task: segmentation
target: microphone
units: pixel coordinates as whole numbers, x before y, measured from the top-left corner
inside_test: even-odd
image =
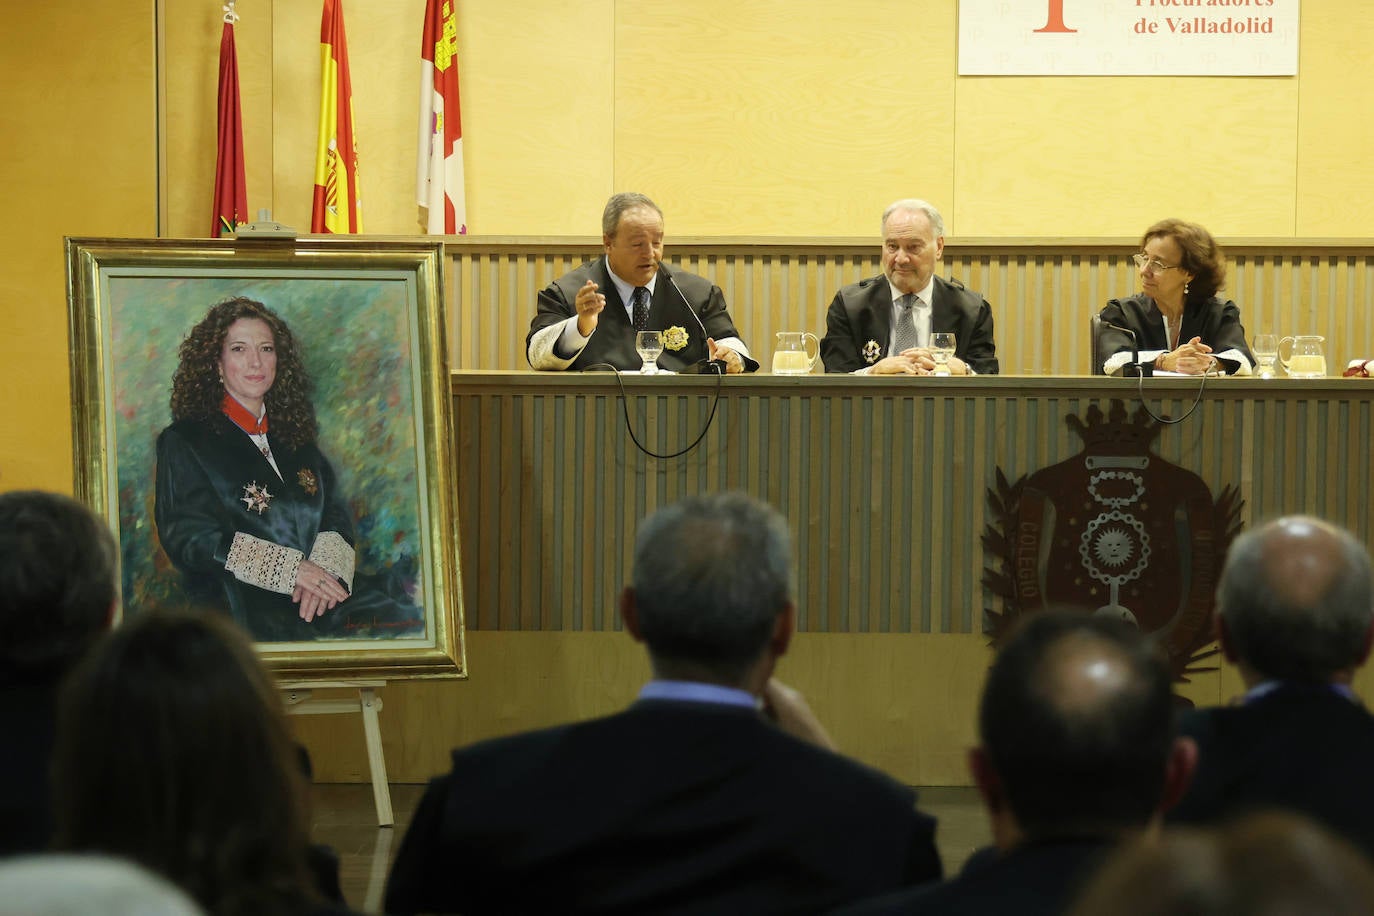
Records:
[[[1122,372],[1123,377],[1152,377],[1154,368],[1153,363],[1142,364],[1139,359],[1139,353],[1136,333],[1130,329],[1119,326],[1100,319],[1103,327],[1109,328],[1128,336],[1131,346],[1131,361],[1124,366]]]
[[[699,316],[676,283],[666,265],[661,260],[656,262],[659,271],[666,278],[698,325],[703,335],[703,341],[707,340],[710,336]],[[701,372],[722,375],[727,374],[727,366],[723,360],[710,358],[709,345],[707,355]]]

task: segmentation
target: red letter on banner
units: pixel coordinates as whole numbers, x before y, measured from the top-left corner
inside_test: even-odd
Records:
[[[1063,8],[1064,0],[1048,0],[1048,14],[1046,26],[1034,31],[1038,33],[1073,33],[1077,30],[1066,27],[1063,18]]]

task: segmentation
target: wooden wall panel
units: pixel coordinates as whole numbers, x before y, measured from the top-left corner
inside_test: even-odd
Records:
[[[1110,298],[1133,294],[1139,282],[1129,258],[1134,240],[1003,242],[960,241],[947,243],[941,272],[984,294],[993,306],[1002,374],[1039,376],[1089,374],[1088,319]],[[1247,331],[1269,330],[1280,334],[1317,333],[1328,337],[1327,356],[1333,371],[1351,359],[1374,355],[1374,246],[1347,241],[1265,242],[1243,240],[1226,244],[1231,267],[1225,294],[1239,303]],[[880,273],[876,240],[671,239],[666,255],[669,264],[710,278],[722,288],[738,328],[760,362],[767,366],[777,330],[807,330],[824,335],[826,309],[838,287]],[[600,242],[591,239],[471,238],[448,240],[451,287],[449,329],[453,368],[512,370],[528,368],[523,346],[539,289],[578,264],[601,253]]]
[[[844,3],[740,3],[735,0],[621,0],[616,9],[614,167],[616,190],[643,190],[665,208],[670,233],[790,234],[862,231],[889,201],[919,193],[950,206],[955,197],[956,60],[955,5],[925,0],[894,7],[890,0],[850,0]],[[919,23],[920,42],[894,23],[894,17]]]
[[[63,237],[67,235],[141,237],[156,234],[158,223],[158,166],[155,133],[158,98],[155,3],[149,0],[102,6],[70,0],[51,0],[45,3],[0,3],[0,171],[7,195],[0,211],[0,244],[4,269],[0,281],[0,390],[5,398],[5,431],[0,434],[0,490],[39,488],[71,493],[73,450],[71,443],[68,328]]]
[[[1020,236],[1046,233],[1046,219],[1062,219],[1074,234],[1114,236],[1138,232],[1167,215],[1197,220],[1219,235],[1288,235],[1294,233],[1295,197],[1292,191],[1298,156],[1300,79],[1213,77],[1039,77],[959,78],[954,157],[957,164],[952,214],[958,218],[950,233],[965,236]]]

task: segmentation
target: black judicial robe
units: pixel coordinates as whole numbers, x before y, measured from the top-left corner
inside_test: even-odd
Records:
[[[306,641],[315,639],[414,636],[423,632],[423,615],[398,582],[355,574],[350,597],[308,624],[299,618],[299,606],[287,595],[241,581],[225,568],[236,532],[302,552],[308,560],[318,534],[333,530],[354,548],[354,530],[332,467],[314,442],[294,449],[268,431],[269,446],[282,474],[280,478],[249,437],[226,416],[218,414],[208,419],[183,419],[164,429],[158,438],[155,515],[159,540],[174,566],[181,572],[191,603],[225,611],[258,641]],[[271,497],[261,513],[247,500],[249,487],[263,487]]]
[[[820,354],[827,373],[851,373],[871,365],[888,355],[892,310],[891,286],[884,275],[840,288],[826,312],[827,331],[820,343]],[[932,294],[931,333],[952,332],[957,336],[955,356],[983,375],[999,373],[995,347],[994,321],[990,304],[979,294],[966,289],[960,281],[935,276]]]
[[[589,279],[597,284],[599,292],[606,297],[606,305],[598,317],[598,325],[582,351],[568,368],[580,371],[598,363],[608,363],[622,370],[638,370],[643,362],[636,351],[633,326],[607,268],[604,257],[600,257],[555,280],[538,295],[537,311],[526,339],[527,359],[531,337],[540,330],[563,321],[576,314],[574,303],[577,293]],[[672,283],[665,271],[659,270],[650,304],[648,327],[657,331],[679,326],[686,332],[686,344],[679,350],[666,347],[656,362],[660,368],[679,372],[703,361],[709,356],[703,331],[718,342],[729,337],[740,337],[728,313],[722,291],[704,278],[678,270],[672,270]],[[757,362],[745,356],[746,371],[758,369]]]
[[[1181,319],[1180,344],[1198,337],[1217,354],[1233,349],[1246,356],[1253,367],[1254,361],[1246,341],[1246,332],[1240,321],[1239,307],[1233,302],[1213,296],[1205,301],[1186,301]],[[1129,329],[1137,335],[1138,351],[1170,350],[1162,314],[1153,299],[1143,294],[1109,301],[1099,314],[1105,322]],[[1103,359],[1118,353],[1131,351],[1131,342],[1128,336],[1105,326],[1101,333]],[[1228,374],[1233,374],[1241,365],[1234,360],[1220,357],[1219,362]]]

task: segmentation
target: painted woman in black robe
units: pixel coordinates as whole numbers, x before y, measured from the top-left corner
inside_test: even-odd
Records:
[[[215,305],[182,343],[171,394],[172,423],[158,437],[155,515],[159,540],[174,566],[182,573],[191,602],[224,610],[258,640],[269,642],[420,635],[424,616],[399,583],[355,575],[354,529],[333,468],[318,447],[316,417],[310,400],[311,384],[290,329],[271,309],[251,299],[237,298]]]

